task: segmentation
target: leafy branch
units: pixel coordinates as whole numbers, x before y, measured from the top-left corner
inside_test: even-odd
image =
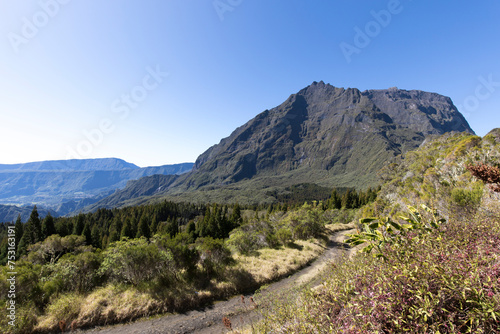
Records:
[[[378,218],[362,218],[359,222],[364,228],[356,234],[347,235],[350,238],[344,241],[352,246],[355,246],[367,243],[368,245],[363,248],[362,252],[370,253],[374,248],[378,251],[373,255],[378,258],[387,259],[383,250],[384,246],[388,244],[393,245],[399,245],[403,242],[402,237],[406,235],[408,231],[414,231],[421,235],[429,233],[433,230],[439,229],[439,225],[446,221],[444,218],[439,219],[437,211],[430,208],[422,204],[421,208],[432,215],[432,220],[428,223],[416,208],[409,206],[410,217],[400,217],[405,223],[400,223],[393,221],[390,217]]]

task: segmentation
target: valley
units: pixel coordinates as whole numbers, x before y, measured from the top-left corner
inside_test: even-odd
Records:
[[[201,155],[194,164],[141,168],[116,159],[47,162],[0,167],[0,173],[11,181],[17,173],[19,196],[44,198],[41,194],[50,188],[54,201],[79,189],[86,191],[77,206],[64,202],[67,209],[78,207],[80,212],[59,218],[35,206],[32,210],[3,205],[9,215],[21,215],[15,221],[16,269],[23,287],[16,297],[21,306],[16,311],[24,321],[19,323],[19,332],[50,333],[56,331],[61,321],[65,327],[87,332],[216,333],[226,329],[248,330],[249,321],[255,333],[274,331],[276,326],[293,328],[294,333],[322,332],[326,315],[338,329],[345,323],[335,320],[360,311],[351,311],[351,294],[342,295],[336,282],[346,286],[359,279],[379,279],[369,274],[405,267],[412,262],[411,257],[400,263],[398,257],[414,252],[427,255],[427,243],[433,238],[469,238],[471,230],[459,228],[462,224],[486,224],[492,249],[500,247],[496,242],[499,214],[496,184],[488,189],[477,177],[490,173],[484,180],[500,180],[496,162],[500,156],[500,136],[497,128],[483,138],[476,136],[449,98],[419,91],[393,89],[360,92],[358,89],[340,89],[323,83],[313,83],[276,108],[260,114]],[[489,304],[494,311],[471,325],[459,314],[449,323],[460,328],[493,328],[500,311],[495,301]],[[370,328],[395,328],[402,331],[421,323],[417,316],[403,323],[371,319]],[[259,306],[259,314],[237,310],[238,296],[242,293],[248,301],[253,292],[269,283],[252,297]],[[298,310],[300,303],[321,303],[326,311],[317,315],[316,320]],[[8,251],[7,224],[0,224],[0,260],[6,263]],[[451,289],[437,290],[432,296],[443,310],[448,306],[441,303]],[[480,294],[477,303],[488,303],[484,296],[496,296],[496,283]],[[355,317],[348,321],[355,334],[366,325]],[[417,238],[422,248],[400,241],[402,237]],[[429,308],[425,316],[443,317],[443,313]],[[414,299],[405,313],[424,306]],[[328,298],[336,293],[344,300],[340,306]],[[140,320],[124,327],[99,328],[105,326]],[[442,329],[440,319],[424,328]],[[350,258],[334,261],[345,248]],[[450,311],[467,302],[465,299],[449,305]],[[360,265],[365,274],[360,278],[352,266]],[[423,284],[432,276],[414,276]],[[360,252],[359,243],[376,257]],[[306,281],[319,286],[311,292]],[[482,262],[480,270],[494,270]],[[143,177],[124,181],[125,175]],[[429,268],[435,265],[435,259],[427,259]],[[449,254],[448,243],[439,251]],[[392,267],[384,267],[385,261],[392,261]]]

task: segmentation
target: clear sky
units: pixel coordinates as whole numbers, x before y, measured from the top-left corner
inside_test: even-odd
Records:
[[[198,155],[262,111],[280,105],[289,95],[320,79],[337,87],[354,87],[362,90],[393,87],[430,91],[450,96],[478,135],[484,135],[494,127],[500,127],[500,2],[496,0],[469,1],[367,0],[346,1],[276,0],[112,0],[0,0],[0,164],[71,158],[118,157],[141,166],[158,165],[194,161]]]

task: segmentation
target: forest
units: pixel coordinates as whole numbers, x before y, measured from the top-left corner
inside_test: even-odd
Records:
[[[0,227],[0,258],[3,265],[2,276],[7,276],[9,254],[9,232],[15,231],[15,264],[17,284],[16,302],[20,307],[17,311],[19,332],[51,328],[56,321],[45,327],[42,320],[68,313],[68,323],[77,318],[82,309],[71,311],[70,305],[84,305],[84,298],[104,289],[117,289],[122,292],[132,289],[138,293],[152,294],[159,304],[145,311],[141,315],[183,310],[203,302],[203,298],[192,300],[197,291],[208,290],[215,296],[258,287],[240,270],[234,269],[234,254],[250,255],[265,247],[275,248],[293,245],[295,241],[322,237],[327,223],[348,222],[355,209],[374,201],[378,190],[369,188],[365,192],[348,189],[334,189],[324,202],[303,203],[304,186],[295,199],[292,191],[286,202],[264,205],[243,206],[212,203],[205,205],[169,202],[117,209],[100,209],[92,213],[66,217],[40,216],[35,205],[27,222],[3,223]],[[6,279],[0,285],[0,298],[6,300],[9,289]],[[107,316],[105,322],[123,321],[139,315],[130,314],[111,320]],[[88,319],[81,326],[99,324],[105,320]],[[221,284],[231,285],[230,289],[218,289]]]

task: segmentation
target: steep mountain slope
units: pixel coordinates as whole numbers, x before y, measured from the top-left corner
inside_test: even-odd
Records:
[[[197,160],[193,172],[186,181],[189,188],[198,188],[205,185],[224,185],[261,175],[274,176],[289,172],[296,176],[304,169],[320,171],[323,176],[313,181],[319,183],[361,187],[375,181],[374,174],[384,162],[394,156],[415,148],[430,134],[440,134],[451,131],[472,131],[463,117],[454,106],[450,99],[436,94],[417,91],[406,91],[397,89],[360,91],[356,89],[336,88],[321,82],[315,83],[293,95],[279,107],[262,113],[201,155]]]
[[[128,181],[156,174],[168,175],[173,174],[180,174],[190,171],[193,165],[192,163],[142,168],[119,159],[90,159],[86,160],[50,161],[11,165],[0,165],[0,203],[19,206],[35,204],[62,215],[79,209],[113,193],[117,189],[125,187]],[[0,216],[0,220],[12,218],[10,216]]]
[[[297,183],[314,183],[325,186],[366,188],[377,183],[377,172],[389,161],[402,153],[415,149],[430,135],[438,135],[452,131],[474,133],[465,119],[453,104],[450,98],[434,93],[400,90],[396,88],[362,91],[351,88],[337,88],[323,82],[315,83],[292,95],[280,106],[263,112],[199,156],[192,172],[181,176],[161,194],[156,194],[155,198],[165,197],[188,201],[220,201],[269,202],[274,200],[266,190],[278,190]],[[111,200],[117,204],[121,201]]]
[[[176,175],[150,175],[137,180],[133,180],[129,181],[124,189],[116,190],[116,192],[111,196],[106,197],[101,200],[86,207],[84,211],[90,212],[100,208],[107,208],[109,209],[130,204],[133,205],[144,204],[136,199],[143,197],[149,198],[154,195],[161,194],[180,176]]]

